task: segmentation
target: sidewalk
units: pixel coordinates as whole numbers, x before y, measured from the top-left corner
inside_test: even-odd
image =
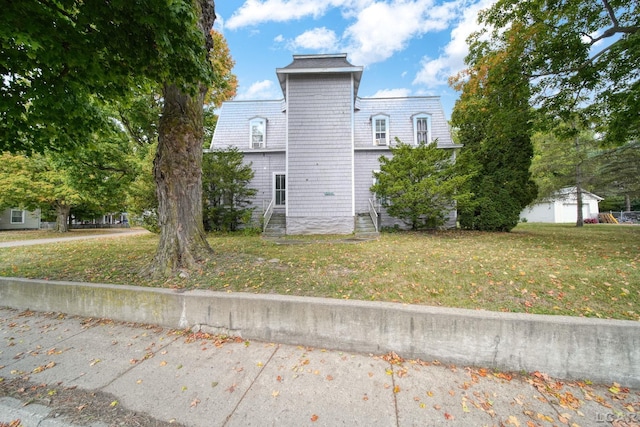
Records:
[[[560,425],[583,426],[640,426],[640,392],[609,384],[603,386],[555,381],[542,373],[514,374],[457,366],[443,366],[435,361],[404,361],[394,355],[367,355],[217,337],[205,334],[163,329],[155,326],[122,323],[50,313],[23,312],[0,307],[0,425],[19,419],[24,427],[109,426],[337,426],[543,426]]]
[[[0,242],[0,248],[24,246],[46,244],[90,239],[101,238],[108,238],[128,235],[129,236],[150,233],[146,230],[142,229],[112,229],[112,231],[99,234],[92,234],[76,236],[66,235],[59,237],[46,238],[42,239],[20,240],[16,241]]]

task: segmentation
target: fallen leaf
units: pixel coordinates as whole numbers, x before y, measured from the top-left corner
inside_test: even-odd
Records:
[[[509,416],[507,422],[514,425],[514,426],[519,427],[520,425],[520,423],[518,419],[514,415],[510,415],[512,416]]]
[[[550,422],[551,423],[553,423],[553,418],[552,418],[549,416],[540,413],[536,413],[538,414],[536,415],[538,419]]]
[[[110,406],[113,407],[117,406],[118,405],[118,401],[116,400],[115,400],[111,402]]]
[[[398,393],[400,392],[400,388],[397,384],[396,386],[394,386],[393,391],[394,393]]]
[[[310,419],[313,422],[317,421],[319,417],[315,414],[313,414]]]
[[[279,396],[280,392],[278,391],[273,391],[272,393],[272,397],[274,397],[274,398]]]
[[[190,407],[196,407],[200,402],[200,400],[196,398],[191,402]]]
[[[327,375],[326,379],[329,381],[332,381],[334,379],[331,375]]]
[[[454,420],[455,418],[454,416],[446,412],[444,414],[445,419],[450,420]]]

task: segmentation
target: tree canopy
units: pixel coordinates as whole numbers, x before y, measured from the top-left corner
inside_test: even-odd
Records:
[[[150,2],[141,0],[119,1],[43,0],[3,1],[0,17],[0,121],[0,151],[42,151],[47,148],[59,150],[85,143],[91,134],[109,123],[99,105],[101,101],[123,98],[142,78],[159,83],[169,81],[188,92],[195,93],[199,81],[212,81],[212,74],[198,21],[200,17],[200,7],[191,0]]]
[[[73,154],[48,151],[43,154],[33,152],[29,157],[21,154],[12,155],[7,152],[0,156],[0,188],[8,190],[0,192],[0,207],[19,207],[30,210],[40,209],[44,211],[53,210],[56,214],[56,232],[66,232],[70,210],[77,208],[105,213],[124,211],[128,187],[138,171],[128,148],[129,140],[114,128],[111,135],[102,134],[99,143],[87,144],[74,150]]]
[[[521,26],[514,24],[512,28],[501,34],[501,41],[491,45],[478,41],[472,45],[466,60],[469,69],[452,80],[453,87],[463,92],[456,103],[452,115],[452,124],[456,128],[459,141],[464,145],[458,157],[458,165],[474,175],[465,190],[474,195],[467,201],[458,205],[460,225],[464,228],[491,231],[509,231],[517,225],[521,210],[536,198],[536,188],[529,171],[533,154],[531,139],[533,114],[529,104],[530,86],[521,66],[526,50],[518,35],[522,30]]]
[[[606,143],[620,144],[640,137],[640,75],[637,68],[640,63],[640,14],[638,1],[618,0],[566,0],[560,1],[534,0],[530,1],[500,0],[479,15],[480,22],[486,25],[485,29],[471,37],[472,50],[482,45],[484,50],[495,51],[503,50],[504,45],[523,45],[520,67],[531,83],[532,91],[532,104],[550,116],[566,123],[574,120],[576,112],[580,112],[584,119],[596,124]],[[512,34],[507,38],[503,37],[505,33]]]

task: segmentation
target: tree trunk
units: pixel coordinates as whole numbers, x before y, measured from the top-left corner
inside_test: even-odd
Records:
[[[582,162],[582,157],[581,155],[576,166],[576,186],[577,208],[577,217],[576,226],[581,228],[584,224],[583,211],[582,182],[582,170],[581,166]],[[580,145],[579,138],[577,135],[575,141],[576,152],[580,154]]]
[[[154,163],[154,175],[158,200],[158,218],[161,231],[159,243],[155,256],[151,264],[146,270],[147,275],[154,277],[167,277],[180,272],[184,274],[209,257],[213,252],[206,240],[203,224],[202,205],[202,186],[203,106],[207,85],[201,84],[199,93],[192,95],[185,93],[174,84],[168,83],[163,87],[164,105],[159,125],[158,147]],[[210,50],[210,32],[215,16],[212,1],[199,0],[201,11],[200,25],[203,33],[208,39],[206,48]]]
[[[63,233],[68,232],[68,220],[70,213],[70,206],[60,203],[56,203],[56,225],[54,231],[56,232]]]
[[[631,211],[631,201],[629,193],[625,194],[625,209],[627,212]]]

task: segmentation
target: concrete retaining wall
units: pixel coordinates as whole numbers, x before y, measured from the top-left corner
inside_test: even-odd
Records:
[[[197,290],[182,292],[170,290],[127,286],[46,281],[14,278],[0,278],[0,306],[41,311],[52,311],[84,316],[109,318],[117,320],[155,324],[175,328],[200,326],[207,331],[233,334],[248,339],[367,353],[383,353],[394,351],[403,357],[467,365],[474,365],[513,371],[541,371],[558,378],[583,379],[605,383],[616,382],[634,388],[640,387],[640,322],[492,312],[375,302],[349,301],[318,298],[217,292]]]

